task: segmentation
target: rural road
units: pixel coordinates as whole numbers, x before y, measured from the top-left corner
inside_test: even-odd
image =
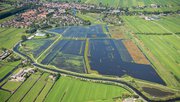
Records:
[[[98,78],[92,77],[94,78],[86,76],[85,76],[78,74],[69,73],[65,71],[55,69],[51,69],[46,67],[39,64],[34,61],[28,56],[19,51],[18,48],[22,41],[19,42],[14,46],[13,51],[17,54],[25,58],[28,58],[31,62],[33,66],[34,64],[34,66],[39,68],[43,70],[46,70],[55,72],[67,75],[72,76],[79,78],[82,78],[90,80],[102,81],[116,83],[121,84],[126,86],[130,89],[135,93],[140,96],[140,98],[146,101],[150,102],[154,102],[154,100],[151,100],[144,95],[138,90],[132,86],[125,82],[120,80],[110,79],[102,78],[96,77]],[[180,98],[173,98],[175,99],[170,99],[163,102],[168,102],[168,101],[170,102],[180,100]],[[161,101],[156,101],[159,102]]]

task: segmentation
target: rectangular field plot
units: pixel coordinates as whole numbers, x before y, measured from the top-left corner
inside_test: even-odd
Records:
[[[67,42],[66,46],[63,47],[63,49],[61,49],[61,52],[65,54],[69,54],[78,55],[82,56],[84,53],[85,44],[85,40],[68,40],[68,44]]]
[[[121,59],[122,54],[118,52],[118,51],[113,41],[114,40],[90,40],[90,52],[88,57],[89,57],[91,69],[94,70],[98,71],[100,74],[109,75],[122,76],[126,74],[135,78],[141,79],[144,80],[158,83],[163,84],[165,84],[164,81],[163,81],[152,67],[151,65],[138,64],[129,62],[125,62]]]
[[[60,79],[58,79],[52,89],[49,93],[45,99],[45,102],[94,102],[98,101],[102,102],[106,101],[109,102],[113,102],[113,98],[117,97],[121,97],[123,93],[131,94],[130,92],[121,87],[110,85],[96,83],[90,82],[81,81],[79,80],[67,77],[60,77]]]
[[[177,36],[171,35],[150,35],[152,36],[144,35],[139,35],[139,38],[142,40],[145,45],[153,54],[160,62],[164,67],[165,69],[166,67],[166,70],[170,72],[174,75],[177,80],[180,80],[180,51],[179,53],[180,49],[180,45],[179,47],[180,42],[179,38],[175,37]]]
[[[7,63],[3,62],[0,62],[0,80],[1,80],[9,73],[21,62],[17,61],[15,62],[5,62]]]
[[[11,93],[3,90],[0,90],[0,98],[1,102],[4,102],[10,97]]]
[[[54,36],[53,38],[41,39],[35,39],[29,40],[23,43],[24,44],[26,45],[24,47],[23,45],[20,49],[20,51],[21,51],[26,54],[28,54],[32,53],[35,58],[36,58],[47,48],[52,44],[55,38]]]
[[[52,86],[53,86],[54,82],[53,80],[49,79],[48,79],[45,86],[44,87],[41,92],[36,99],[35,102],[43,102],[43,101],[47,95],[49,91],[50,91]]]
[[[40,77],[41,75],[41,73],[36,73],[32,75],[21,85],[21,88],[20,86],[14,94],[13,92],[13,94],[8,100],[8,102],[18,102],[22,100],[24,96],[25,95],[27,95],[25,94],[29,92],[29,91]]]
[[[60,41],[53,45],[53,46],[50,50],[46,57],[43,59],[41,63],[44,64],[49,64],[54,58],[59,51],[60,53],[60,51],[64,46],[65,48],[65,46],[68,42],[68,40],[60,40]]]
[[[138,33],[151,34],[161,34],[170,33],[166,31],[166,29],[165,31],[163,27],[155,23],[153,22],[155,21],[147,21],[142,18],[141,18],[137,16],[123,16],[123,19],[131,29],[132,29],[134,33]]]
[[[164,30],[168,31],[166,32],[180,33],[180,28],[179,30],[180,26],[180,16],[178,15],[174,15],[170,16],[163,17],[158,21],[154,21],[164,27]]]
[[[55,44],[49,52],[49,54],[44,58],[46,59],[43,59],[41,63],[44,64],[48,64],[46,65],[50,64],[60,68],[63,69],[76,72],[83,73],[85,72],[84,65],[84,58],[83,58],[85,46],[85,40],[67,40],[63,39],[61,40]]]
[[[10,91],[14,91],[23,83],[21,82],[12,81],[8,80],[5,85],[4,84],[2,88]]]
[[[40,78],[29,91],[26,95],[22,100],[21,102],[33,102],[39,94],[44,87],[46,83],[46,81],[49,75],[48,73],[44,73]]]
[[[107,36],[103,31],[102,25],[94,25],[92,26],[85,26],[87,27],[81,26],[77,26],[69,27],[63,34],[62,33],[63,37],[78,38],[98,38],[107,37]],[[51,30],[52,32],[56,32],[59,30],[57,29],[54,31],[55,30]],[[60,29],[59,29],[60,31],[62,30]]]
[[[81,73],[85,73],[84,59],[83,56],[70,55],[64,54],[60,54],[56,55],[56,56],[50,64],[51,64],[59,68],[75,72]]]
[[[109,32],[111,35],[111,37],[116,39],[117,38],[122,39],[126,38],[124,34],[124,32],[125,28],[121,26],[120,27],[118,26],[109,26],[108,29],[109,27]]]
[[[61,28],[57,28],[48,30],[49,32],[53,32],[61,34],[69,27],[63,27]]]
[[[128,51],[124,45],[122,41],[124,40],[113,40],[116,47],[121,56],[121,59],[125,62],[133,62],[134,61]]]
[[[0,48],[4,47],[5,48],[9,49],[13,47],[15,43],[16,43],[21,40],[21,36],[24,35],[25,35],[25,29],[11,28],[0,28],[1,32],[0,30]]]
[[[130,40],[124,40],[123,42],[128,51],[132,57],[135,62],[135,63],[144,64],[150,64],[146,57],[145,56],[135,44]]]
[[[85,42],[84,40],[65,40],[63,39],[61,40],[53,46],[49,52],[49,53],[41,63],[44,64],[49,64],[51,61],[52,60],[55,58],[57,53],[61,52],[65,54],[69,54],[82,56],[84,54]]]
[[[12,95],[6,96],[11,98],[7,99],[8,98],[3,99],[4,101],[11,102],[32,102],[36,101],[39,102],[43,102],[43,101],[45,97],[48,93],[52,86],[53,86],[54,82],[52,79],[53,78],[48,77],[51,75],[49,73],[45,73],[37,72],[31,75],[31,76],[27,78],[25,82],[19,82],[20,83],[24,83],[21,85],[19,86],[18,82],[17,83],[13,82],[11,82],[6,85],[6,84],[2,87],[5,88],[9,88],[13,90],[10,90],[15,92],[10,94]],[[19,87],[15,90],[9,87],[14,87],[13,85],[17,86],[18,85]],[[11,83],[11,85],[9,84]]]

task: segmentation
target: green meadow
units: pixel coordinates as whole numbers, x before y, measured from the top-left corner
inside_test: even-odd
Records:
[[[127,93],[130,94],[128,91],[121,87],[109,85],[102,84],[90,82],[86,82],[78,80],[71,78],[65,77],[61,77],[55,84],[52,89],[47,96],[45,100],[45,102],[53,101],[54,102],[60,101],[65,102],[70,102],[74,101],[76,102],[93,101],[112,101],[112,99],[117,97],[121,97],[123,93]]]

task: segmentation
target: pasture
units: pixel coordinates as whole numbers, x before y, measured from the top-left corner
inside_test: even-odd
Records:
[[[34,58],[36,58],[46,49],[52,44],[56,37],[51,37],[53,38],[38,38],[32,39],[22,43],[22,45],[25,45],[23,46],[22,46],[18,49],[25,54],[29,55],[32,54]]]
[[[165,5],[176,5],[180,4],[178,0],[102,0],[104,1],[100,0],[81,0],[81,2],[91,4],[99,5],[100,3],[105,6],[113,7],[117,8],[118,7],[125,7],[140,6],[150,6],[150,4],[154,4]],[[76,0],[51,0],[54,1],[69,1],[67,2],[78,1]]]
[[[147,21],[142,18],[141,18],[137,16],[124,16],[122,17],[125,22],[131,29],[134,33],[146,33],[144,34],[149,33],[156,33],[154,34],[163,33],[167,33],[165,30],[151,21]]]
[[[21,62],[19,61],[15,61],[17,62],[0,62],[0,80],[1,80],[9,73]]]
[[[1,102],[5,102],[11,94],[12,93],[2,90],[0,90],[0,98]]]
[[[21,36],[24,35],[26,35],[25,30],[26,29],[11,28],[0,28],[0,48],[5,47],[3,48],[11,49],[17,42],[21,40]]]
[[[151,21],[144,20],[144,19],[137,16],[124,16],[122,17],[125,22],[128,26],[134,33],[143,34],[166,34],[179,33],[180,31],[178,28],[180,27],[179,20],[180,22],[179,18],[180,18],[178,15],[174,15],[172,16],[165,16],[167,17],[163,16],[159,18],[161,19],[157,20]]]
[[[68,77],[61,76],[56,82],[52,80],[49,76],[50,76],[50,73],[42,72],[37,72],[31,75],[23,82],[17,82],[17,83],[13,82],[6,84],[2,87],[4,89],[0,90],[0,96],[1,102],[20,102],[18,101],[27,102],[34,102],[53,101],[97,101],[97,100],[101,101],[105,100],[107,101],[111,101],[115,99],[121,99],[124,94],[128,95],[126,94],[132,95],[132,93],[121,87],[112,85],[109,85],[98,83],[82,81],[81,80]],[[10,86],[15,88],[12,90],[7,87],[11,87]],[[18,87],[13,87],[18,85],[16,84],[19,83]],[[8,90],[3,90],[8,88]],[[82,96],[83,93],[83,98]]]
[[[159,69],[159,71],[162,75],[164,79],[166,79],[170,83],[175,85],[176,87],[178,82],[179,84],[180,78],[180,72],[179,68],[180,66],[179,62],[180,58],[179,49],[180,51],[179,42],[179,38],[173,35],[138,35],[139,39],[142,40],[144,44],[148,49],[154,56],[159,62],[163,67],[163,69]],[[160,65],[156,65],[157,68],[160,68]],[[154,62],[152,59],[153,63],[155,63],[157,62]],[[164,73],[168,73],[164,75]],[[173,80],[175,79],[176,81]]]
[[[60,77],[60,78],[55,84],[52,89],[47,96],[45,100],[45,102],[53,101],[54,102],[60,101],[65,102],[72,102],[77,101],[75,102],[92,101],[113,101],[113,98],[122,97],[122,94],[126,93],[128,94],[132,94],[128,92],[128,91],[121,87],[109,85],[102,84],[90,82],[80,81],[81,80],[65,77]]]
[[[35,101],[42,102],[45,97],[48,93],[54,83],[49,77],[50,74],[49,73],[35,72],[37,73],[33,74],[15,90],[14,91],[6,101],[11,102],[23,101],[24,102],[31,102]],[[14,83],[12,84],[11,85],[11,86],[15,84]]]

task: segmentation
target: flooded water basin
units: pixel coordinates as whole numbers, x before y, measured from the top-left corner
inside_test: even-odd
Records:
[[[164,82],[152,67],[151,65],[139,64],[134,63],[130,62],[126,62],[122,60],[122,57],[121,57],[123,53],[119,53],[115,45],[113,40],[107,39],[99,40],[91,39],[90,42],[89,57],[91,69],[94,70],[98,71],[100,74],[107,75],[119,76],[128,75],[133,77],[136,78],[148,81],[159,83],[165,85],[165,83]],[[129,57],[128,55],[127,57]]]

